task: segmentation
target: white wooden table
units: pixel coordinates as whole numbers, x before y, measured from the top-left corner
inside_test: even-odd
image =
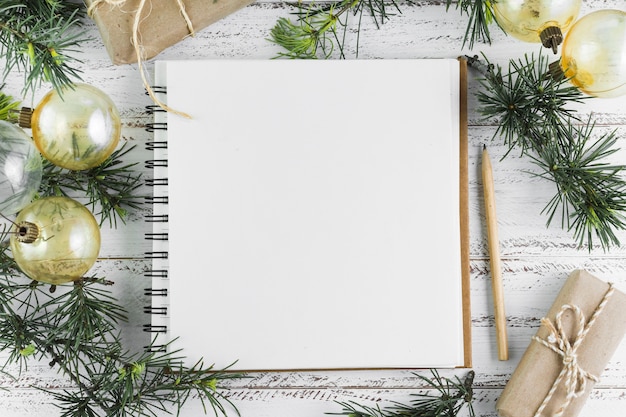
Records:
[[[541,210],[555,191],[552,184],[529,175],[532,163],[513,155],[500,162],[506,150],[499,139],[491,140],[497,126],[480,121],[474,94],[479,86],[474,75],[470,75],[469,119],[470,177],[471,287],[475,408],[479,416],[496,416],[495,403],[544,315],[570,272],[577,268],[583,268],[622,287],[626,286],[626,248],[617,248],[609,251],[578,249],[571,235],[556,224],[547,229]],[[333,401],[355,401],[384,407],[392,401],[408,401],[421,385],[411,371],[383,371],[292,372],[251,374],[252,378],[231,383],[229,395],[244,417],[312,417],[341,410]],[[538,53],[539,44],[526,44],[506,36],[493,26],[493,45],[476,44],[473,51],[461,50],[466,21],[456,10],[445,11],[445,1],[418,0],[414,6],[402,5],[402,14],[394,16],[379,29],[365,18],[360,41],[360,58],[440,58],[485,52],[492,61],[506,66],[509,58],[522,58],[524,53]],[[151,246],[142,237],[149,227],[142,219],[151,210],[147,205],[143,210],[131,213],[127,223],[115,229],[103,228],[102,257],[96,265],[95,272],[114,281],[116,294],[129,311],[129,320],[122,330],[127,349],[139,350],[149,342],[149,335],[140,330],[147,319],[142,307],[150,302],[143,290],[151,284],[142,274],[149,264],[142,256]],[[282,2],[264,0],[247,7],[163,52],[159,57],[164,59],[205,58],[272,58],[278,53],[277,47],[266,40],[275,21],[294,10]],[[142,145],[152,137],[143,127],[152,119],[143,109],[149,103],[136,65],[112,66],[93,22],[87,20],[86,27],[94,39],[85,44],[81,58],[84,81],[105,90],[119,107],[123,120],[123,141],[138,145],[129,157],[143,170],[143,161],[150,158]],[[503,268],[503,277],[509,328],[510,361],[498,361],[496,346],[480,172],[480,155],[483,143],[487,143],[493,160]],[[31,417],[60,415],[48,396],[32,386],[56,390],[71,386],[67,380],[46,364],[30,366],[16,382],[0,375],[0,416],[5,417]],[[609,363],[583,411],[582,416],[623,416],[626,403],[626,345],[624,341]],[[626,147],[626,98],[611,100],[595,99],[578,108],[584,116],[591,113],[602,131],[617,129],[619,147]],[[585,0],[581,15],[597,9],[626,8],[625,0]],[[22,74],[11,74],[3,91],[18,97],[22,86]],[[192,404],[183,417],[200,415],[198,404]],[[451,370],[442,374],[464,376],[467,370]],[[622,163],[626,163],[626,149],[616,158]],[[43,89],[36,94],[34,104],[47,90]],[[621,240],[626,244],[626,233],[619,233]],[[201,179],[198,183],[198,196],[202,193]],[[150,73],[154,63],[148,62],[147,68]]]

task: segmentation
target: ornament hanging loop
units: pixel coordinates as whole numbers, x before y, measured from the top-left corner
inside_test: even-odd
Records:
[[[31,243],[35,242],[40,235],[40,228],[34,223],[25,221],[17,224],[16,238],[19,242],[26,243]]]
[[[560,59],[549,64],[548,69],[548,74],[554,81],[559,82],[563,81],[565,78],[565,74],[562,68],[561,69]]]
[[[18,115],[18,125],[22,128],[30,129],[32,127],[31,122],[34,109],[33,109],[29,107],[23,107],[19,110]]]
[[[554,54],[557,54],[558,50],[558,46],[562,43],[563,39],[563,34],[561,30],[558,26],[549,26],[540,32],[540,39],[543,46],[547,48],[551,48]]]

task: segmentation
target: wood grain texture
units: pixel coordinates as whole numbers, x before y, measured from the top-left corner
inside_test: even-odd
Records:
[[[475,372],[475,408],[478,416],[495,417],[495,403],[536,329],[571,270],[583,268],[626,289],[626,247],[609,251],[579,249],[569,233],[556,222],[547,228],[542,209],[556,191],[554,185],[531,175],[537,167],[514,153],[502,159],[508,150],[495,135],[496,121],[481,119],[475,94],[480,89],[479,75],[470,71],[468,108],[471,300],[472,304],[473,368]],[[384,406],[394,401],[409,401],[412,394],[426,389],[410,370],[256,373],[250,378],[229,383],[227,394],[238,407],[243,417],[313,417],[340,410],[334,401],[356,401]],[[411,5],[401,3],[402,13],[394,16],[378,29],[370,19],[364,19],[360,39],[360,58],[438,58],[485,53],[491,61],[506,66],[509,59],[539,53],[539,45],[520,43],[493,27],[493,44],[475,46],[473,52],[461,47],[467,19],[455,10],[445,11],[445,1],[418,1]],[[278,1],[259,1],[216,23],[163,52],[158,59],[266,59],[276,56],[278,48],[266,40],[278,17],[288,17],[295,9],[286,3]],[[142,292],[150,283],[142,274],[149,264],[142,258],[151,246],[142,238],[148,227],[142,219],[151,209],[147,207],[131,214],[126,224],[114,228],[104,227],[101,258],[93,271],[114,281],[113,293],[129,311],[129,321],[120,327],[128,349],[139,350],[150,340],[140,329],[146,318],[142,310],[150,301]],[[93,38],[83,45],[80,68],[85,82],[105,90],[118,106],[123,120],[123,141],[135,146],[129,157],[148,179],[152,174],[142,163],[151,156],[143,147],[152,137],[143,127],[152,119],[144,110],[149,103],[136,65],[113,66],[110,62],[93,21],[85,20],[85,29]],[[508,328],[510,360],[498,362],[493,312],[480,163],[482,146],[487,143],[492,158]],[[47,417],[60,415],[48,394],[36,388],[55,390],[71,388],[70,382],[45,363],[31,365],[16,381],[0,374],[0,414],[4,417]],[[609,363],[580,417],[621,416],[626,404],[626,343],[622,343]],[[600,128],[598,133],[616,131],[620,150],[614,157],[616,162],[626,163],[626,99],[592,99],[576,107],[583,117],[591,116]],[[625,8],[624,0],[588,0],[583,2],[582,15],[597,9]],[[2,92],[20,97],[23,74],[11,73]],[[182,417],[201,415],[195,401],[183,412]],[[24,105],[35,104],[48,90],[43,88],[25,101]],[[356,32],[348,30],[349,53],[355,50]],[[445,370],[443,375],[463,377],[465,370]],[[201,179],[190,179],[198,182],[198,195],[202,194]],[[154,62],[147,62],[146,69],[151,74]],[[626,243],[626,232],[619,232],[620,239]],[[206,82],[219,82],[207,74]],[[17,374],[17,370],[8,368],[9,373]]]

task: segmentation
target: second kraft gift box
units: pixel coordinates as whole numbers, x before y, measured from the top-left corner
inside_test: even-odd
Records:
[[[626,295],[608,283],[583,270],[576,270],[569,276],[517,366],[496,405],[498,414],[503,417],[518,417],[551,416],[573,417],[578,415],[626,332]]]

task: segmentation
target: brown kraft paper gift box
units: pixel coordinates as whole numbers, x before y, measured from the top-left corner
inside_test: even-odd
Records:
[[[578,415],[595,383],[594,378],[599,378],[621,341],[626,330],[626,295],[608,284],[583,270],[576,270],[569,276],[523,356],[497,402],[496,409],[501,417],[533,417],[544,404],[540,417],[552,416],[573,417]],[[559,345],[559,338],[554,336],[550,329],[551,324],[556,327],[556,318],[561,311],[562,334],[561,341],[568,340],[570,347]],[[579,371],[569,383],[572,388],[569,401],[567,395],[567,369]],[[540,342],[537,338],[560,347],[563,355]],[[580,324],[587,324],[588,332],[582,336],[579,332]],[[584,314],[584,319],[575,311],[577,308]],[[557,381],[563,369],[564,377]],[[608,295],[610,287],[612,293]]]
[[[94,5],[91,15],[97,25],[104,44],[113,64],[117,65],[137,62],[135,47],[132,42],[135,15],[141,0],[107,0],[85,0],[87,7]],[[142,59],[147,60],[152,58],[168,47],[177,43],[190,35],[190,29],[181,11],[181,7],[176,0],[147,0],[141,12],[141,22],[139,26],[139,37],[143,54]],[[184,9],[191,22],[192,29],[196,32],[240,9],[252,3],[255,0],[183,0]]]

